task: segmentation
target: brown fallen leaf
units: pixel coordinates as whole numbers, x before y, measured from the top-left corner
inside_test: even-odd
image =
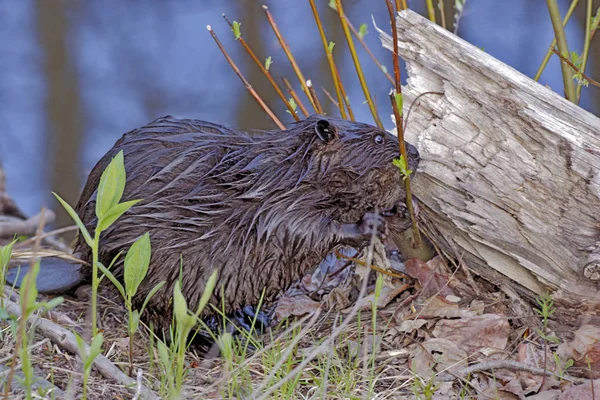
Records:
[[[561,361],[565,362],[569,359],[573,359],[575,366],[588,368],[589,361],[591,371],[600,371],[600,327],[592,325],[584,325],[574,332],[574,338],[568,342],[563,343],[558,347],[557,352]],[[598,398],[600,398],[600,387],[599,392]]]
[[[285,296],[280,298],[274,311],[274,319],[279,320],[293,316],[302,316],[308,314],[312,314],[320,308],[320,303],[315,301],[304,295],[301,295],[292,297]]]
[[[591,380],[580,385],[574,385],[567,389],[560,395],[559,400],[593,400],[594,398],[597,400],[600,396],[600,379],[595,379],[597,380],[591,381]]]
[[[421,297],[428,298],[434,295],[438,294],[444,297],[450,295],[456,295],[452,289],[448,284],[448,277],[437,272],[436,272],[423,261],[416,259],[408,259],[405,264],[407,274],[418,280],[422,288],[421,291]]]
[[[503,350],[507,345],[510,333],[510,326],[506,318],[495,314],[484,314],[449,320],[440,320],[436,325],[433,331],[435,337],[448,339],[464,349],[470,354],[487,348],[491,348]]]
[[[397,321],[419,318],[423,319],[440,318],[454,318],[470,316],[474,316],[476,314],[473,310],[459,308],[458,304],[449,301],[439,296],[435,296],[424,301],[421,305],[417,306],[417,312],[409,315],[405,315],[400,318],[400,315],[396,316],[395,317]]]

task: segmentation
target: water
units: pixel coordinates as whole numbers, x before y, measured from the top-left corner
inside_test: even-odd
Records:
[[[235,41],[221,14],[242,23],[242,34],[261,57],[273,56],[272,71],[276,78],[287,76],[299,88],[291,69],[266,20],[260,2],[245,0],[123,2],[116,0],[98,2],[13,0],[0,0],[0,158],[8,179],[8,192],[27,214],[36,214],[43,205],[59,210],[50,193],[53,189],[73,205],[91,168],[122,134],[164,115],[202,119],[235,127],[269,129],[275,127],[250,96],[229,66],[206,30],[206,25],[211,24],[225,46],[256,89],[285,123],[293,121],[264,78]],[[529,76],[534,75],[553,35],[545,3],[541,0],[469,0],[458,31],[462,37]],[[264,1],[268,5],[307,78],[311,78],[329,112],[335,111],[320,89],[322,84],[333,94],[327,65],[308,2],[290,0]],[[323,0],[318,2],[328,38],[336,43],[336,59],[359,121],[372,122],[368,108],[363,99],[336,15]],[[368,23],[367,41],[374,54],[392,71],[391,57],[380,45],[370,21],[372,14],[380,27],[389,30],[387,10],[383,0],[344,0],[345,9],[354,24]],[[361,48],[360,55],[371,90],[376,96],[386,128],[392,127],[388,99],[389,84]],[[581,51],[583,17],[579,11],[567,29],[571,47]],[[555,88],[562,88],[559,63],[554,57],[540,81]],[[597,113],[598,101],[595,88],[585,89],[581,106]],[[593,77],[598,46],[594,46],[587,72]],[[423,1],[415,1],[408,3],[423,15]],[[66,225],[69,219],[61,212],[58,225]],[[446,8],[450,14],[453,1],[446,1]],[[568,5],[564,0],[560,5],[564,13]]]

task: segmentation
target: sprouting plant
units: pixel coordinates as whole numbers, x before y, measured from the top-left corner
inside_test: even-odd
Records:
[[[119,291],[125,302],[128,314],[129,355],[129,375],[133,376],[133,339],[139,326],[140,318],[147,304],[152,297],[165,283],[165,281],[161,281],[152,288],[144,300],[142,307],[138,310],[132,308],[132,299],[136,294],[139,286],[146,276],[149,266],[151,251],[151,245],[149,233],[145,233],[133,243],[128,251],[124,261],[124,286],[118,281],[110,271],[100,264],[99,267],[106,277],[107,276]]]
[[[553,355],[555,363],[557,370],[557,374],[561,379],[562,380],[565,374],[570,367],[574,365],[574,360],[572,359],[568,359],[565,363],[564,367],[561,367],[560,358],[556,352],[554,352]]]
[[[411,385],[411,390],[417,399],[430,400],[432,399],[439,386],[435,384],[435,375],[433,375],[426,381],[419,376],[413,371],[413,379]]]
[[[273,63],[271,55],[265,59],[265,69],[268,71]]]
[[[81,336],[75,332],[73,332],[75,336],[79,352],[80,357],[83,363],[83,399],[87,399],[87,385],[93,364],[94,360],[101,352],[101,347],[103,343],[103,337],[101,332],[92,338],[89,348]]]
[[[297,104],[293,97],[288,100],[289,105],[290,105],[294,112],[295,113],[297,113]],[[290,114],[292,113],[288,110],[285,111]]]
[[[12,254],[12,249],[17,240],[13,240],[13,241],[4,246],[0,247],[0,287],[4,287],[5,283],[6,273]],[[4,308],[4,298],[0,295],[0,308]]]
[[[97,191],[95,212],[97,220],[93,238],[79,217],[72,207],[57,194],[53,193],[80,229],[81,234],[88,245],[92,250],[92,285],[91,304],[92,326],[92,337],[95,337],[97,333],[97,293],[100,280],[99,281],[98,269],[100,264],[99,259],[99,242],[101,233],[109,227],[128,210],[141,200],[132,200],[120,203],[124,191],[126,179],[123,151],[120,151],[111,161],[102,174]]]
[[[178,279],[175,283],[173,297],[173,302],[175,322],[171,336],[171,348],[169,349],[165,343],[159,340],[157,346],[159,360],[164,371],[168,378],[167,381],[169,392],[169,398],[178,400],[181,396],[181,390],[185,374],[184,363],[188,337],[208,302],[216,285],[218,273],[216,269],[208,279],[204,290],[195,313],[191,312],[181,290],[181,284]]]
[[[55,298],[48,302],[37,302],[38,292],[36,284],[36,280],[40,269],[39,261],[36,261],[25,276],[22,283],[20,293],[20,298],[21,316],[17,323],[15,316],[10,316],[11,320],[11,325],[17,338],[17,349],[22,366],[21,369],[23,373],[24,377],[21,383],[25,388],[26,399],[32,399],[32,386],[34,382],[34,372],[29,352],[28,341],[27,322],[29,318],[34,312],[41,311],[47,311],[53,309],[63,301],[62,297]],[[16,366],[16,362],[17,358],[15,356],[11,370],[12,372]],[[29,334],[33,335],[33,328]]]

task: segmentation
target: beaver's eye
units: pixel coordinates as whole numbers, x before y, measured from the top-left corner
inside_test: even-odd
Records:
[[[384,144],[385,140],[383,136],[378,134],[374,138],[375,143],[379,145],[380,145]]]

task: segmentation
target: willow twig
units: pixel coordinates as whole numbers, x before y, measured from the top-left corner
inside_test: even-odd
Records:
[[[337,12],[342,25],[357,74],[366,99],[375,122],[379,128],[383,129],[383,127],[373,100],[370,94],[358,57],[347,22],[344,16],[341,0],[335,0]]]
[[[404,138],[403,122],[401,105],[398,105],[397,97],[402,98],[401,75],[399,65],[398,39],[395,15],[391,0],[386,0],[386,4],[388,9],[392,29],[393,49],[393,57],[395,84],[395,92],[390,92],[390,97],[395,118],[401,158],[404,160],[404,171],[409,171],[408,160]],[[422,239],[419,231],[418,224],[414,211],[414,206],[412,200],[412,192],[410,179],[410,175],[405,175],[403,178],[406,195],[406,205],[411,217],[413,234],[415,242],[417,248],[421,247]]]
[[[546,66],[549,61],[553,51],[556,45],[556,37],[554,37],[542,62],[535,75],[534,80],[538,81],[540,79],[541,75],[546,67]],[[580,0],[573,0],[564,18],[562,23],[564,28],[569,20],[579,1]]]
[[[311,80],[307,80],[306,85],[308,89],[314,104],[315,104],[315,108],[317,113],[319,114],[323,114],[323,109],[321,105],[315,90],[312,84]]]
[[[250,84],[245,78],[237,66],[228,54],[223,46],[212,29],[211,25],[207,25],[207,29],[215,41],[217,45],[223,54],[234,71],[242,81],[244,85],[255,99],[259,103],[263,109],[281,130],[285,130],[286,128],[277,117],[256,92]]]
[[[278,95],[284,103],[296,121],[300,119],[299,118],[292,107],[287,100],[285,96],[275,81],[270,73],[252,50],[241,35],[236,38],[244,48],[261,70],[267,78]],[[233,24],[223,13],[222,16],[229,25],[233,30]]]
[[[553,52],[558,56],[559,56],[561,60],[565,62],[570,67],[575,71],[578,71],[578,67],[575,65],[568,59],[562,55],[554,48],[553,47]],[[600,87],[600,82],[597,81],[582,73],[581,76],[594,86],[599,87]]]
[[[305,117],[309,116],[308,110],[306,108],[296,93],[293,89],[289,81],[284,77],[282,79],[290,95],[294,100],[296,104],[301,111]]]
[[[585,73],[586,66],[588,58],[591,41],[591,26],[593,2],[592,0],[587,0],[586,15],[586,24],[585,31],[584,46],[583,53],[581,59],[581,66],[578,72],[581,75]],[[576,92],[577,97],[576,98],[578,104],[580,96],[582,85],[582,83],[580,80],[577,85]]]
[[[316,106],[312,99],[309,91],[305,84],[306,80],[299,67],[289,47],[285,41],[278,28],[271,13],[266,5],[261,6],[265,11],[268,20],[275,34],[291,65],[297,77],[300,82],[302,90],[308,98],[311,104],[316,112]]]
[[[554,31],[559,51],[563,55],[570,55],[565,31],[563,27],[557,2],[556,0],[546,0]],[[565,95],[568,100],[576,104],[577,101],[576,92],[573,80],[573,73],[567,64],[563,61],[561,65],[563,80]]]
[[[339,75],[336,74],[336,67],[331,48],[330,48],[325,35],[317,8],[315,4],[315,0],[309,0],[310,5],[313,12],[314,18],[317,25],[324,49],[325,51],[333,81],[338,102],[337,102],[341,117],[346,120],[346,114],[343,101],[342,94],[340,87],[341,82],[339,79]]]

